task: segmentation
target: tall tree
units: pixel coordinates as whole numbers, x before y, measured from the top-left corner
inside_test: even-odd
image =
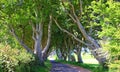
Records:
[[[41,65],[45,64],[44,63],[43,57],[45,56],[47,51],[48,51],[50,45],[51,33],[52,16],[52,12],[53,13],[55,8],[54,4],[58,5],[51,0],[20,0],[13,0],[7,1],[1,0],[0,2],[0,6],[1,10],[0,11],[1,15],[0,16],[2,17],[0,22],[2,26],[6,26],[9,30],[9,31],[13,36],[19,43],[24,48],[29,52],[36,55],[38,58]],[[47,38],[43,40],[43,35],[47,37]],[[43,32],[46,31],[47,33]],[[42,43],[45,42],[45,44]]]
[[[98,2],[93,1],[90,7],[88,8],[93,10],[90,15],[92,25],[91,23],[91,25],[95,26],[99,26],[101,29],[101,31],[99,31],[99,36],[102,41],[103,41],[102,46],[104,48],[108,50],[110,54],[110,67],[114,67],[111,65],[116,65],[114,66],[117,70],[118,65],[119,67],[120,61],[120,52],[119,54],[120,50],[120,19],[119,21],[120,17],[120,2],[115,1],[117,0],[113,0],[107,1],[101,0]]]
[[[79,1],[75,0],[77,1],[61,1],[62,6],[61,4],[62,8],[63,6],[63,11],[61,11],[69,16],[66,16],[67,20],[66,22],[68,22],[68,18],[71,23],[73,20],[74,23],[72,24],[76,24],[79,29],[79,30],[84,38],[85,38],[86,42],[83,41],[78,38],[73,34],[66,30],[61,27],[57,21],[57,20],[60,21],[59,19],[56,20],[55,18],[54,20],[56,24],[59,28],[61,30],[71,36],[76,40],[81,43],[82,43],[88,47],[91,51],[94,56],[99,62],[102,66],[103,65],[105,64],[107,60],[106,56],[102,56],[102,57],[98,55],[98,54],[97,50],[98,52],[101,48],[102,49],[100,45],[98,43],[93,37],[89,35],[81,23],[81,20],[80,20],[82,17],[81,13],[83,9],[82,6],[82,2],[81,4],[82,1],[81,0]]]

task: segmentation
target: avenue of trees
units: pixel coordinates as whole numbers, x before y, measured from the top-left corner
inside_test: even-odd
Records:
[[[0,0],[0,44],[2,45],[1,50],[2,51],[6,47],[10,47],[11,51],[13,51],[12,49],[19,49],[21,54],[21,52],[30,53],[30,55],[27,55],[28,59],[25,59],[29,61],[30,59],[35,60],[37,60],[40,65],[44,65],[44,63],[49,55],[51,51],[55,50],[59,59],[62,60],[74,61],[74,57],[70,54],[73,52],[77,54],[78,62],[83,63],[81,55],[81,49],[84,48],[88,48],[91,52],[91,53],[99,63],[101,65],[104,67],[114,68],[114,67],[119,69],[120,68],[119,63],[120,65],[120,4],[119,0]],[[16,53],[20,53],[17,50],[16,51]],[[26,51],[21,50],[24,48]],[[21,61],[23,60],[18,60]]]

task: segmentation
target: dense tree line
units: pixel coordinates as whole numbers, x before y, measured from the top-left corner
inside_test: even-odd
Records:
[[[0,3],[0,28],[1,32],[0,33],[0,38],[1,36],[0,42],[4,44],[8,44],[12,47],[16,48],[21,46],[27,50],[27,52],[31,53],[37,57],[41,65],[44,65],[44,62],[47,58],[49,54],[53,49],[56,50],[58,58],[63,60],[67,60],[66,59],[74,61],[74,57],[70,54],[73,52],[77,54],[78,58],[78,62],[82,63],[81,52],[81,48],[89,48],[92,54],[98,61],[101,65],[106,66],[109,64],[114,64],[114,60],[115,62],[117,58],[118,62],[120,59],[119,51],[120,51],[120,13],[120,5],[119,0],[114,1],[112,0],[94,0],[96,1],[90,0],[39,0],[8,0],[10,1],[1,0]],[[109,61],[112,59],[113,61]]]

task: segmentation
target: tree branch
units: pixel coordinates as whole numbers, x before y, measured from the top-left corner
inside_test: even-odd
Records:
[[[62,31],[66,33],[71,36],[77,41],[84,44],[85,45],[89,46],[90,45],[86,43],[79,39],[74,35],[66,30],[60,27],[60,26],[56,20],[54,19],[55,22],[58,28]]]
[[[66,8],[64,4],[64,1],[62,0],[62,4],[64,8],[67,13],[76,24],[76,20],[75,19],[69,12]]]
[[[79,0],[79,5],[80,3],[79,7],[80,5],[80,19],[82,16],[82,0]]]
[[[80,21],[75,12],[74,6],[71,4],[70,3],[72,10],[73,16],[75,17],[76,23],[77,24],[79,29],[87,41],[88,40],[90,42],[91,42],[88,35],[87,34],[84,28],[80,22]]]
[[[74,22],[75,24],[77,22],[73,16],[69,13],[68,14]]]
[[[52,19],[52,15],[50,15],[50,19],[48,27],[48,36],[47,43],[45,47],[42,52],[43,53],[44,53],[49,49],[51,38],[51,31]]]
[[[21,45],[22,46],[27,50],[27,52],[31,53],[32,55],[33,53],[33,52],[23,41],[19,39],[14,30],[12,26],[11,28],[9,25],[10,31],[12,34],[17,40]]]
[[[32,36],[33,40],[36,40],[35,34],[36,32],[35,27],[32,23],[32,32],[33,30]]]
[[[98,48],[98,46],[95,45],[95,43],[93,43],[94,41],[93,41],[93,38],[88,35],[85,30],[81,23],[80,23],[80,21],[77,15],[76,15],[74,6],[71,3],[68,4],[71,6],[71,10],[73,11],[70,13],[67,11],[68,14],[70,17],[74,21],[74,23],[76,23],[80,31],[81,31],[82,34],[87,41],[90,42],[91,44],[94,44],[94,46],[96,46],[96,48]],[[65,9],[68,10],[65,8],[64,3],[62,2],[63,6]],[[72,14],[71,14],[72,13]],[[72,16],[73,15],[73,16]]]

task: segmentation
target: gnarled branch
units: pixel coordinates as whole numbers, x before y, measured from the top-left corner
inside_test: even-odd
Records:
[[[77,41],[84,44],[85,45],[89,46],[90,45],[84,42],[78,38],[73,34],[66,30],[61,27],[56,20],[55,18],[54,20],[58,28],[62,31],[66,33],[71,36]]]
[[[20,45],[24,47],[27,51],[28,52],[32,54],[33,54],[33,52],[23,41],[19,39],[14,30],[13,27],[9,26],[10,30],[10,31],[12,34],[17,40],[20,44]]]

